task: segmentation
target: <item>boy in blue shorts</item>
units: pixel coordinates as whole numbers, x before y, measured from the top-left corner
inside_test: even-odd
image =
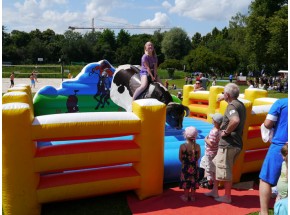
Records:
[[[288,98],[280,99],[275,102],[272,106],[264,122],[264,126],[268,129],[274,128],[274,132],[270,147],[268,151],[262,166],[259,177],[260,179],[259,189],[260,205],[260,215],[268,215],[269,202],[271,197],[271,187],[276,186],[281,172],[281,167],[283,160],[281,153],[281,149],[288,140]]]

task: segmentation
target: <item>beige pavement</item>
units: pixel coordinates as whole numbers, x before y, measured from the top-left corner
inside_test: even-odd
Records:
[[[35,88],[32,88],[32,91],[33,93],[38,91],[38,90],[44,86],[52,86],[56,88],[57,88],[61,85],[62,81],[61,79],[56,79],[58,78],[53,79],[47,78],[40,78],[39,77],[38,82],[35,83]],[[10,86],[10,79],[8,78],[2,78],[2,93],[6,93]],[[15,78],[14,83],[15,81],[15,86],[18,84],[29,84],[30,86],[30,79],[28,78]]]

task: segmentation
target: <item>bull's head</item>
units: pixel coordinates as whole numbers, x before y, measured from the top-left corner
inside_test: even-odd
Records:
[[[188,116],[189,114],[189,108],[181,104],[171,102],[167,105],[166,112],[166,121],[168,124],[170,126],[177,129],[182,129],[183,125],[183,120],[184,116]]]

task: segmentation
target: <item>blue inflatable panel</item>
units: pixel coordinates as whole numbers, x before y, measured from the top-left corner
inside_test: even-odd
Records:
[[[164,146],[164,183],[178,182],[179,180],[181,168],[181,164],[179,160],[179,148],[181,144],[185,143],[185,140],[183,136],[184,129],[187,127],[192,126],[196,127],[198,130],[197,142],[201,148],[201,158],[204,154],[205,146],[204,139],[209,133],[213,126],[212,124],[198,119],[193,118],[185,117],[183,121],[183,129],[179,130],[174,129],[167,125],[166,125],[165,129]],[[111,138],[100,139],[78,140],[56,141],[38,142],[38,147],[41,147],[50,145],[69,144],[84,142],[85,143],[89,142],[93,142],[105,140],[132,140],[134,136],[130,135],[126,136]]]
[[[205,146],[204,139],[209,133],[213,126],[212,124],[201,120],[187,117],[185,117],[183,121],[183,130],[177,130],[166,126],[165,132],[164,153],[164,183],[178,182],[179,180],[181,169],[181,164],[179,160],[179,148],[181,144],[185,143],[185,140],[183,136],[184,129],[187,127],[192,126],[196,127],[198,130],[197,142],[201,148],[201,158],[204,154]]]

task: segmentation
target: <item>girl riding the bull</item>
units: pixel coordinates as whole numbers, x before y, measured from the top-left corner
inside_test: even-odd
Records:
[[[156,81],[162,84],[161,80],[160,79],[157,74],[157,70],[158,62],[157,56],[155,51],[153,43],[149,41],[144,46],[144,50],[145,54],[142,56],[141,61],[141,68],[140,72],[141,84],[135,91],[133,97],[133,101],[147,88],[149,81],[149,80],[154,81]]]

